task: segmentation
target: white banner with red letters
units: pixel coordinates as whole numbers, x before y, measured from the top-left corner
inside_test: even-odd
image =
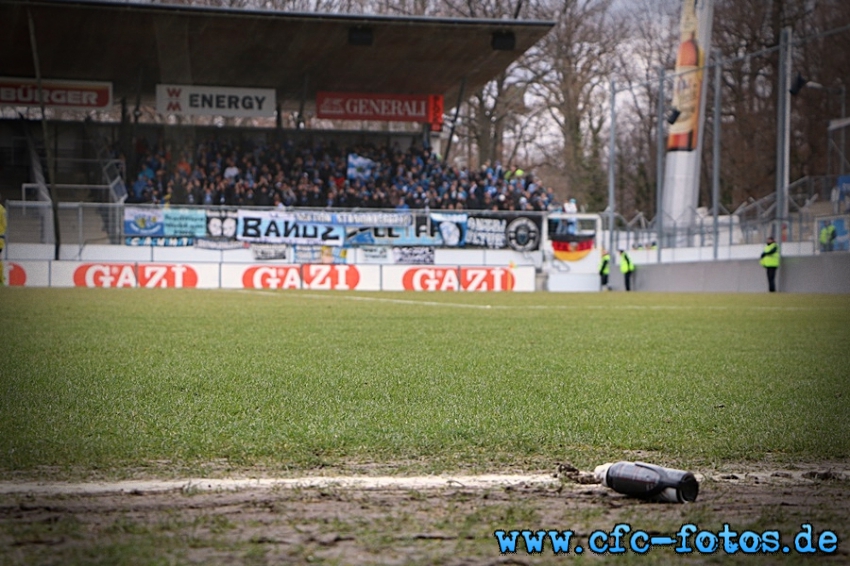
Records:
[[[7,261],[2,262],[6,285],[11,286],[44,287],[49,287],[50,269],[50,262],[46,261]]]
[[[222,264],[221,288],[250,289],[291,289],[380,291],[380,266],[328,264],[277,265],[273,264]]]
[[[231,117],[273,117],[276,113],[276,89],[262,89],[184,85],[158,84],[156,88],[156,98],[157,112],[161,114],[186,115],[211,115]]]
[[[446,266],[394,266],[383,266],[382,289],[394,291],[406,290],[413,291],[535,291],[535,274],[534,267],[468,267]]]
[[[330,264],[221,263],[127,262],[34,261],[6,261],[3,266],[8,286],[49,287],[129,288],[280,289],[381,291],[448,291],[529,292],[535,290],[535,268],[531,266],[500,267],[486,266],[470,266]]]
[[[110,109],[112,105],[112,82],[73,81],[55,80],[46,79],[41,81],[42,96],[46,107],[76,110]],[[38,94],[38,85],[36,79],[0,77],[0,106],[40,106]]]
[[[219,288],[219,279],[220,263],[143,263],[121,262],[74,262],[58,261],[51,264],[50,287],[82,287],[125,288],[132,287],[155,288]]]

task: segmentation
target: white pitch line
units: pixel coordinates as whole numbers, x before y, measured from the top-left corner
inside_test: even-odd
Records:
[[[434,306],[457,308],[488,309],[494,308],[509,309],[516,308],[509,306],[501,306],[493,307],[489,305],[479,305],[460,303],[452,303],[432,301],[422,301],[406,299],[395,299],[376,297],[354,296],[348,296],[324,294],[300,294],[297,298],[304,298],[326,300],[340,299],[354,301],[379,302],[398,304]],[[266,296],[282,296],[281,294],[268,291],[256,291],[240,290],[240,292],[252,294],[258,294]]]
[[[302,294],[297,297],[322,300],[340,300],[374,302],[454,308],[462,308],[488,310],[629,310],[647,311],[658,310],[683,311],[713,310],[720,311],[776,311],[780,312],[832,310],[818,307],[745,306],[687,305],[514,305],[480,305],[474,304],[387,298],[345,295],[319,294]],[[280,293],[272,291],[252,290],[237,290],[242,293],[276,297],[282,297]]]
[[[522,484],[545,485],[559,483],[558,479],[549,474],[523,475],[488,475],[431,476],[394,477],[390,476],[343,476],[286,478],[218,479],[195,478],[175,480],[131,480],[111,482],[70,483],[66,482],[0,482],[0,495],[96,495],[130,493],[156,493],[176,491],[197,491],[206,492],[282,488],[287,489],[312,488],[371,489],[396,489],[495,488]]]
[[[360,301],[385,302],[395,304],[420,305],[459,308],[486,309],[497,308],[516,308],[509,306],[493,307],[490,305],[479,305],[463,303],[453,303],[433,301],[422,301],[406,299],[393,299],[377,297],[345,296],[327,297],[323,295],[300,295],[304,297],[317,299],[334,298],[342,298],[346,300]]]
[[[86,482],[8,481],[0,482],[0,496],[32,495],[49,496],[75,495],[90,496],[117,494],[150,494],[180,491],[186,493],[249,490],[328,488],[376,490],[480,489],[504,488],[511,486],[561,486],[561,479],[551,474],[482,474],[478,475],[379,476],[311,476],[291,478],[218,479],[202,478],[191,478],[171,480],[138,480]],[[719,483],[753,483],[783,485],[812,485],[826,480],[817,476],[824,466],[807,466],[811,469],[744,471],[737,471],[733,474],[716,472],[711,474],[695,473],[698,482],[702,483],[708,478]],[[850,480],[850,470],[829,466],[830,478],[845,481]],[[597,489],[603,491],[609,489],[597,484],[582,484],[581,489]]]

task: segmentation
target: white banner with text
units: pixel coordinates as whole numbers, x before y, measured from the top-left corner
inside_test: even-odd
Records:
[[[272,89],[252,89],[246,88],[159,84],[156,87],[156,98],[157,112],[161,114],[186,115],[212,115],[230,117],[274,117],[276,112],[276,91]]]

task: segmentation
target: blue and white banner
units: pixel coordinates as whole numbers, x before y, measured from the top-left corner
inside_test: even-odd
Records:
[[[436,245],[446,247],[464,247],[466,243],[466,239],[468,227],[468,215],[455,213],[430,213],[431,237],[437,237],[437,241]]]
[[[378,245],[405,246],[448,247],[465,247],[466,241],[468,214],[464,213],[435,213],[416,215],[414,224],[407,227],[361,227],[347,230],[346,246]]]
[[[393,246],[464,247],[466,235],[468,215],[464,213],[435,213],[426,214],[416,214],[413,225],[405,227],[359,227],[347,230],[346,245],[355,247],[360,246],[386,245]]]
[[[348,155],[347,166],[347,179],[367,179],[371,176],[375,163],[371,160],[365,157],[353,153]]]
[[[299,222],[328,224],[335,224],[352,227],[395,227],[412,226],[414,216],[410,213],[388,212],[337,212],[313,210],[296,210],[288,212]]]
[[[129,237],[136,236],[165,236],[164,209],[149,207],[124,207],[124,235]]]
[[[347,226],[346,246],[352,247],[373,246],[410,246],[415,247],[508,249],[525,252],[539,249],[542,236],[542,217],[514,212],[481,212],[437,212],[416,214],[412,226]]]
[[[373,227],[401,227],[413,225],[413,215],[409,213],[383,212],[338,212],[333,214],[333,223],[340,224],[346,226]]]
[[[843,201],[849,197],[850,197],[850,175],[838,176],[837,184],[839,191],[839,201]]]
[[[173,237],[151,236],[143,237],[125,237],[125,245],[129,246],[144,247],[179,247],[192,246],[194,242],[192,237]]]
[[[320,246],[302,246],[294,247],[294,262],[300,264],[343,264],[347,263],[347,254],[348,250],[340,247]]]
[[[435,248],[423,246],[412,246],[408,247],[392,247],[393,259],[394,264],[432,265],[435,263]]]
[[[205,210],[201,209],[180,209],[166,208],[164,211],[164,235],[168,237],[173,236],[180,236],[203,237],[207,235],[207,215]]]
[[[288,212],[245,210],[241,208],[238,212],[237,233],[237,240],[251,242],[299,244],[306,245],[341,246],[345,243],[345,230],[343,226],[331,223],[307,222],[300,220],[297,214]]]

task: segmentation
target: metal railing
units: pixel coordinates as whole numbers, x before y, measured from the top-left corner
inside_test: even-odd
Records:
[[[764,242],[768,236],[777,236],[779,222],[776,216],[776,194],[772,193],[758,200],[751,199],[743,203],[731,212],[721,205],[717,231],[715,229],[713,215],[693,210],[694,222],[686,227],[678,226],[675,220],[665,214],[662,234],[657,229],[657,219],[648,220],[641,211],[630,219],[614,214],[614,240],[622,247],[630,248],[634,246],[672,248],[713,246],[716,232],[719,245],[755,244]],[[781,239],[786,242],[812,242],[817,240],[817,217],[834,214],[833,205],[819,203],[829,203],[832,190],[839,179],[835,176],[812,176],[801,178],[788,186],[788,215],[782,222]],[[609,214],[602,212],[603,230],[611,230]]]
[[[110,151],[108,141],[103,137],[94,132],[90,126],[90,122],[86,122],[86,129],[87,135],[92,140],[101,170],[104,183],[110,187],[110,195],[113,202],[122,202],[127,198],[128,193],[125,181],[126,177],[126,168],[123,160],[115,159]]]
[[[770,218],[759,218],[747,219],[746,215],[734,213],[722,215],[718,219],[718,226],[715,231],[713,216],[697,216],[694,223],[686,227],[678,226],[676,222],[668,218],[663,222],[663,230],[659,235],[655,218],[644,226],[635,219],[629,220],[615,214],[614,239],[620,247],[631,248],[635,246],[644,247],[678,248],[715,246],[715,232],[719,245],[728,246],[763,243],[767,237],[775,235],[777,222]],[[782,240],[786,242],[813,242],[816,238],[816,218],[824,215],[806,210],[790,214],[783,223]],[[603,230],[609,231],[607,215],[603,215]]]
[[[614,240],[616,246],[628,249],[636,247],[669,249],[715,246],[715,236],[719,245],[728,246],[763,243],[768,236],[775,234],[776,222],[765,214],[750,218],[748,211],[759,207],[747,205],[731,213],[724,209],[725,214],[719,217],[719,226],[715,228],[713,217],[697,213],[695,223],[686,227],[677,226],[671,218],[665,218],[661,235],[656,229],[656,219],[648,220],[642,215],[627,219],[618,214],[614,215]],[[60,202],[58,206],[61,241],[64,245],[75,245],[81,248],[91,244],[124,244],[124,204],[120,202]],[[30,184],[22,186],[22,201],[7,201],[7,240],[10,244],[21,243],[54,244],[52,202],[40,197],[39,185]],[[817,214],[804,206],[803,210],[791,213],[783,226],[782,241],[787,242],[810,242],[816,248],[818,219],[827,215],[823,213]],[[103,185],[92,186],[60,185],[59,189],[69,191],[110,191],[110,187]],[[609,215],[602,213],[601,217],[601,231],[609,234]],[[173,208],[220,210],[222,207],[178,206]],[[411,210],[411,214],[425,214],[425,210]],[[154,205],[132,205],[138,207],[162,208]],[[607,248],[608,238],[599,241]],[[486,211],[464,211],[471,213],[480,213],[486,215]],[[543,225],[549,217],[544,212]],[[260,209],[265,207],[242,207]],[[342,212],[343,208],[332,211]],[[34,195],[39,200],[31,200]],[[768,208],[760,208],[766,213]],[[289,210],[306,210],[298,208]]]
[[[62,244],[75,245],[82,248],[89,244],[117,244],[122,243],[121,237],[123,229],[123,209],[120,204],[108,203],[63,203],[58,204],[60,233]],[[55,244],[52,202],[40,201],[10,201],[6,202],[7,218],[6,244]]]

